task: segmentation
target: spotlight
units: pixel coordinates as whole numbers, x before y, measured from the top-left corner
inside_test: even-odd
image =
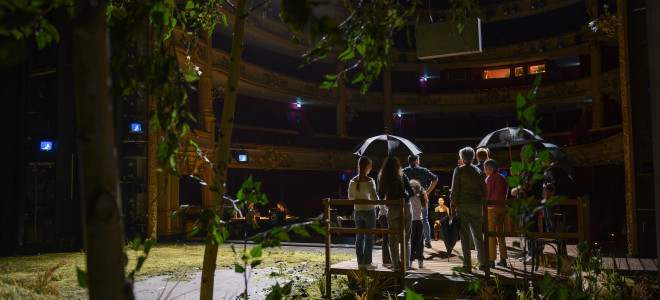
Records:
[[[296,103],[296,107],[299,108],[301,108],[301,104],[300,103]]]
[[[401,118],[402,114],[401,113],[397,113],[397,117]]]

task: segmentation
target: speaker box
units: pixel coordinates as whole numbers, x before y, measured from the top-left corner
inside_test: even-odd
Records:
[[[479,18],[470,18],[461,33],[455,28],[453,22],[437,22],[432,24],[422,25],[418,25],[416,31],[416,39],[417,57],[420,59],[429,59],[483,52],[482,51],[481,22]]]

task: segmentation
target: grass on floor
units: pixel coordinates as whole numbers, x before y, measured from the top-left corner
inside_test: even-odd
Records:
[[[16,291],[15,299],[35,298],[39,300],[44,293],[68,299],[87,299],[86,289],[79,288],[76,275],[76,266],[85,269],[85,254],[81,252],[72,253],[53,253],[36,256],[8,257],[0,257],[0,295],[11,300],[10,291]],[[320,296],[314,282],[324,271],[325,256],[323,252],[313,252],[286,250],[276,248],[264,249],[262,264],[256,268],[272,268],[271,276],[280,277],[280,282],[294,280],[294,290],[297,296]],[[148,258],[137,276],[137,280],[143,280],[152,276],[165,275],[181,278],[197,272],[201,272],[204,249],[204,245],[192,245],[178,244],[153,246]],[[232,269],[237,259],[229,247],[221,247],[218,252],[217,269]],[[127,249],[129,260],[127,267],[127,273],[135,267],[136,258],[140,253]],[[354,254],[332,254],[332,264],[355,258]],[[50,278],[45,280],[38,280],[51,267],[64,261],[63,265],[55,270]],[[34,292],[39,289],[41,293]]]

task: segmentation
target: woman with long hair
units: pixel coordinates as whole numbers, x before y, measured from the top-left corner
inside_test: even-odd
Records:
[[[372,160],[363,155],[358,161],[358,174],[350,181],[348,191],[349,199],[352,200],[358,199],[363,200],[378,200],[375,183],[368,175],[372,168]],[[355,246],[357,259],[359,268],[364,269],[376,269],[377,265],[373,264],[372,259],[372,252],[374,241],[374,234],[369,234],[357,233]],[[357,229],[370,229],[375,228],[376,219],[375,212],[375,205],[367,205],[362,204],[358,205],[354,205],[354,218]]]
[[[378,195],[381,199],[392,200],[405,199],[406,203],[404,210],[404,216],[400,215],[400,207],[397,205],[388,205],[387,219],[388,225],[388,229],[400,230],[400,221],[403,216],[405,223],[405,237],[408,241],[410,237],[410,230],[411,218],[409,197],[413,195],[414,193],[407,176],[403,173],[399,159],[395,157],[389,157],[385,159],[378,176]],[[404,243],[400,239],[399,234],[389,234],[388,239],[392,265],[394,269],[400,269],[399,243]],[[404,261],[409,262],[408,256]],[[410,254],[409,247],[407,253]]]
[[[410,264],[417,259],[419,268],[424,268],[424,258],[423,254],[424,246],[424,240],[422,236],[423,227],[422,224],[422,211],[428,206],[428,197],[425,190],[417,180],[411,180],[410,183],[414,191],[414,195],[410,199],[412,216],[410,246],[411,250],[410,257]]]

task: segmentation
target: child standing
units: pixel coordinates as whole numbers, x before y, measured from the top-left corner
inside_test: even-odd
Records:
[[[410,263],[417,259],[419,268],[424,268],[424,258],[423,254],[424,246],[424,241],[422,235],[423,231],[422,222],[422,210],[425,210],[428,203],[428,198],[425,190],[417,180],[411,180],[410,183],[414,191],[414,195],[410,199],[411,205],[412,219],[410,245],[411,250],[410,257]]]

